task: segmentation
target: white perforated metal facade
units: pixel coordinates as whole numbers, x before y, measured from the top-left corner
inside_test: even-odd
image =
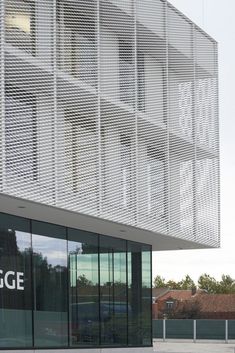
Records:
[[[217,43],[166,1],[156,0],[1,0],[1,141],[0,186],[1,193],[109,220],[155,232],[196,242],[209,246],[219,246],[219,163]]]

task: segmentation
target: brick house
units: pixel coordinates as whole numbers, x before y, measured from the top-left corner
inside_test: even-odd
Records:
[[[190,318],[190,312],[187,316],[187,310],[191,312],[192,318],[205,319],[235,319],[235,294],[208,294],[202,290],[198,290],[194,291],[190,290],[183,290],[157,289],[159,290],[153,289],[153,304],[152,308],[153,314],[153,319],[171,318],[173,315],[176,318]]]

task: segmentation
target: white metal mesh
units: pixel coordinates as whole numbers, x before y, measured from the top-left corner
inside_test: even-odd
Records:
[[[217,71],[217,43],[166,1],[152,0],[1,0],[1,147],[0,180],[1,192],[31,200],[157,232],[213,246],[219,245],[219,171]]]

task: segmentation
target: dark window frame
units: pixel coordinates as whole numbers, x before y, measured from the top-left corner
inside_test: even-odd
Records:
[[[95,123],[91,123],[87,124],[86,123],[82,124],[82,121],[87,121],[86,119],[78,114],[73,110],[65,109],[65,137],[67,132],[67,128],[66,124],[70,126],[69,128],[71,131],[71,161],[70,159],[71,167],[71,176],[72,180],[70,181],[72,190],[74,194],[78,193],[81,189],[81,177],[77,171],[80,169],[80,165],[78,159],[79,154],[82,146],[79,140],[78,132],[82,129],[88,133],[93,132],[95,137],[97,132],[97,127]],[[67,145],[66,141],[65,148],[65,154],[66,152]],[[79,119],[79,123],[78,120],[76,120]],[[97,195],[98,198],[98,192]],[[97,164],[96,167],[97,169]]]
[[[163,173],[164,173],[163,178],[164,184],[163,189],[164,197],[163,195],[164,202],[164,210],[162,214],[157,215],[163,219],[165,219],[167,216],[167,168],[166,159],[164,151],[161,151],[153,147],[149,146],[148,145],[147,152],[147,164],[149,164],[149,159],[160,161],[163,163]],[[150,212],[150,215],[152,215],[152,212]]]
[[[32,56],[36,56],[36,7],[35,0],[20,0],[22,4],[23,3],[24,3],[30,6],[30,39],[31,46],[30,50],[20,48],[20,49],[25,51],[28,53],[32,54]],[[17,44],[12,44],[13,46],[17,47]],[[16,8],[12,8],[15,10],[16,10]]]
[[[92,50],[94,50],[95,66],[92,79],[95,82],[90,82],[91,78],[87,83],[97,89],[97,70],[98,66],[97,59],[97,50],[96,46],[97,42],[96,23],[95,11],[94,14],[94,18],[90,21],[90,17],[86,14],[79,12],[80,19],[80,23],[76,21],[77,27],[76,29],[75,24],[72,19],[72,25],[66,22],[66,11],[62,14],[61,10],[63,5],[67,3],[63,0],[58,0],[57,11],[57,27],[58,35],[59,39],[57,43],[57,57],[60,69],[68,73],[74,77],[86,82],[88,78],[84,77],[80,77],[82,72],[78,70],[78,66],[79,66],[77,62],[79,58],[76,51],[77,47],[76,35],[80,35],[88,40],[89,44],[92,45]],[[70,67],[64,67],[61,63],[63,54],[62,49],[65,43],[64,44],[64,40],[61,46],[61,32],[63,29],[62,24],[66,30],[66,28],[71,29],[71,35],[70,39],[71,49],[70,56],[71,54],[71,60]],[[69,13],[72,12],[72,5],[66,4],[69,8]]]
[[[143,51],[138,50],[137,55],[137,89],[137,102],[138,110],[142,112],[145,112],[146,110],[146,97],[145,78],[145,60],[144,62],[145,56]]]
[[[134,93],[135,88],[134,77],[134,48],[132,43],[120,38],[119,37],[118,44],[118,56],[119,60],[118,64],[119,76],[119,91],[120,99],[123,103],[128,104],[132,106],[134,106],[135,96],[135,91]],[[127,79],[127,74],[132,75],[131,79]],[[124,68],[124,64],[128,66],[128,71]]]
[[[121,189],[122,195],[122,208],[126,209],[130,209],[132,202],[132,193],[133,189],[132,180],[132,172],[133,174],[132,167],[132,140],[130,135],[127,135],[123,133],[120,133],[120,156],[121,178],[122,178],[121,182],[121,186],[122,190]],[[126,195],[124,196],[123,172],[127,167],[129,170],[130,176],[130,180],[126,180],[126,185],[127,189],[126,191]],[[124,157],[123,150],[125,147],[125,152],[125,156]],[[127,159],[131,160],[129,162],[131,163],[127,163]],[[127,153],[126,152],[128,152],[129,157],[126,155]]]
[[[38,133],[37,124],[37,100],[36,95],[34,95],[25,90],[11,84],[7,83],[5,85],[5,91],[4,93],[5,97],[9,96],[23,103],[32,107],[32,124],[33,132],[32,130],[33,139],[33,143],[32,164],[32,177],[33,181],[38,181],[38,144],[37,137]],[[24,177],[28,179],[28,175]]]

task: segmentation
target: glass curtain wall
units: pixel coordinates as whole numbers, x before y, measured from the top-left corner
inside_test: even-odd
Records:
[[[32,305],[31,280],[31,248],[30,221],[25,219],[3,214],[0,214],[0,347],[28,347],[32,346],[32,317],[31,313]]]
[[[144,245],[132,242],[128,242],[128,250],[127,254],[128,264],[128,307],[130,312],[128,326],[128,335],[129,345],[132,346],[151,345],[152,339],[151,325],[152,317],[152,306],[151,273],[151,247],[147,245]]]
[[[34,342],[36,347],[66,346],[68,342],[67,321],[68,323],[67,302],[67,252],[66,229],[67,228],[42,222],[32,221],[32,228],[33,267],[34,295]]]
[[[0,348],[54,348],[151,346],[151,305],[152,301],[151,288],[151,250],[150,246],[61,226],[22,218],[0,213]]]
[[[68,245],[69,267],[69,300],[70,322],[70,345],[73,346],[95,346],[99,345],[99,283],[98,250],[98,237],[94,234],[74,229],[68,229]]]
[[[111,346],[123,346],[127,345],[127,272],[126,249],[126,241],[122,240],[114,239],[101,236],[100,239],[100,301],[101,323],[101,344]]]

